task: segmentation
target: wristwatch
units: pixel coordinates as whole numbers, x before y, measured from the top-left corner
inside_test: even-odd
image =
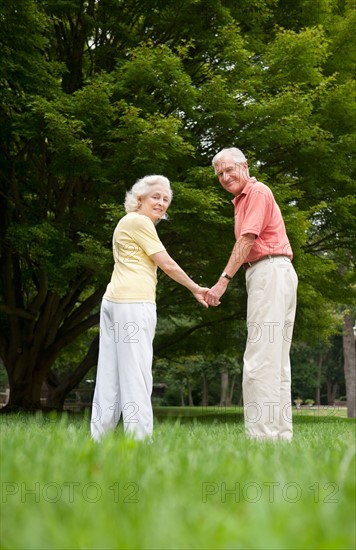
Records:
[[[221,277],[223,277],[229,280],[230,282],[232,279],[231,275],[230,277],[225,271],[221,274]]]

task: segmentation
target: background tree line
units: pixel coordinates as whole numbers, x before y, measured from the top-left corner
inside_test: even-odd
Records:
[[[307,377],[317,350],[326,351],[338,334],[350,414],[355,416],[355,342],[353,334],[355,291],[356,196],[353,158],[355,138],[355,56],[354,37],[355,13],[352,0],[126,0],[0,0],[0,148],[1,263],[0,354],[10,384],[9,410],[38,408],[44,381],[50,389],[47,406],[61,408],[67,395],[96,364],[99,337],[97,330],[99,304],[112,270],[111,236],[123,209],[124,194],[139,176],[160,172],[171,179],[174,195],[169,221],[160,223],[158,231],[169,252],[195,280],[210,287],[215,282],[231,250],[234,236],[231,201],[218,185],[210,165],[212,156],[223,147],[235,145],[242,149],[250,161],[250,172],[271,187],[283,212],[300,280],[294,352],[299,368]],[[160,273],[157,302],[159,323],[154,346],[159,378],[179,381],[179,365],[193,376],[202,383],[201,400],[208,403],[209,379],[220,378],[221,401],[228,401],[241,369],[246,301],[243,273],[237,276],[219,308],[202,311],[185,290]]]

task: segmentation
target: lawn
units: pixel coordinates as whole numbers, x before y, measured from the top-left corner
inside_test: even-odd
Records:
[[[65,414],[44,416],[9,415],[1,418],[1,548],[5,550],[20,549],[116,549],[294,549],[355,549],[355,422],[345,418],[344,409],[332,411],[298,410],[294,416],[294,439],[292,443],[261,443],[245,440],[241,409],[156,408],[153,443],[137,443],[123,438],[121,427],[99,445],[90,440],[88,415]]]

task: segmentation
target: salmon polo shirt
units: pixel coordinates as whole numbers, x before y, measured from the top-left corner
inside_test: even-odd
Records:
[[[253,234],[257,236],[251,249],[249,254],[245,260],[246,263],[258,260],[262,257],[270,255],[284,255],[292,260],[293,254],[286,231],[285,226],[281,212],[271,190],[264,184],[251,177],[246,184],[242,192],[233,199],[235,222],[235,237],[237,241],[242,235],[249,234]]]

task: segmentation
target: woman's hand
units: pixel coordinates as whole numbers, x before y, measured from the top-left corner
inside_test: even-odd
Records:
[[[194,290],[192,292],[197,301],[201,304],[206,308],[210,307],[209,306],[206,300],[206,295],[209,290],[209,288],[208,288],[197,286],[198,287]]]

